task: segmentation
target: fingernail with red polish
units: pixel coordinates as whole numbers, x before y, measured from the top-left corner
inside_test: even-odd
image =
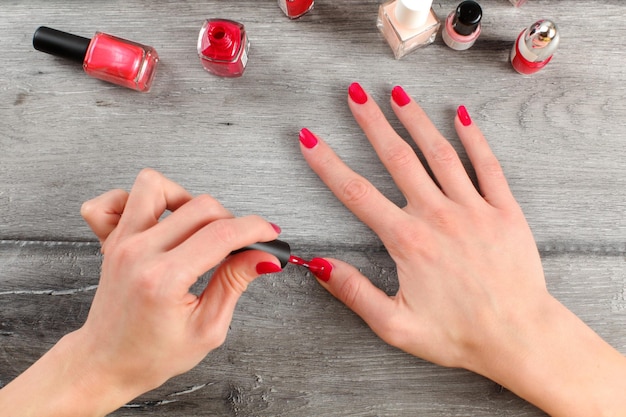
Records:
[[[368,99],[367,95],[363,89],[360,84],[355,82],[350,85],[348,91],[349,95],[352,100],[353,101],[358,104],[362,104],[366,103]]]
[[[333,268],[331,263],[326,260],[322,258],[313,258],[309,264],[309,269],[316,277],[322,281],[327,282],[329,281],[331,274]]]
[[[299,135],[299,139],[303,146],[309,149],[310,149],[316,146],[318,142],[317,138],[313,135],[311,131],[306,128],[302,128]]]
[[[275,231],[275,232],[279,234],[283,231],[282,230],[279,226],[275,224],[270,222],[270,224]]]
[[[282,268],[278,265],[271,262],[261,262],[257,264],[256,269],[257,273],[261,275],[263,274],[267,274],[281,272]]]
[[[408,104],[411,100],[410,98],[401,86],[396,86],[392,89],[392,93],[391,93],[393,101],[399,106],[402,107]]]
[[[461,105],[462,106],[459,106],[457,110],[457,114],[463,126],[467,126],[471,125],[472,121],[470,116],[465,106]]]

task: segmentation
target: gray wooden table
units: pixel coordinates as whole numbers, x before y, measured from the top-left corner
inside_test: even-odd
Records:
[[[318,0],[314,10],[296,22],[285,18],[274,0],[134,1],[91,2],[35,1],[3,1],[0,12],[0,386],[11,380],[55,343],[61,335],[80,326],[86,317],[99,277],[99,246],[78,214],[81,202],[114,187],[129,188],[141,167],[154,167],[195,193],[211,192],[236,214],[258,213],[283,227],[283,238],[302,256],[329,255],[350,261],[391,294],[397,286],[393,264],[375,236],[339,203],[305,164],[299,153],[298,132],[304,125],[324,137],[351,166],[368,177],[395,202],[402,199],[346,107],[346,89],[353,80],[362,83],[391,115],[387,102],[392,85],[400,84],[420,102],[445,135],[461,150],[452,122],[457,104],[465,104],[488,138],[531,225],[541,251],[550,291],[618,349],[626,354],[626,128],[626,62],[622,38],[626,33],[626,3],[621,0],[559,1],[533,0],[517,10],[506,0],[483,0],[483,33],[473,49],[460,53],[447,48],[439,37],[435,44],[397,61],[374,27],[379,0]],[[291,266],[283,274],[258,278],[239,302],[226,343],[193,369],[118,411],[115,416],[155,415],[196,416],[535,416],[544,414],[490,381],[465,371],[438,367],[386,346],[352,313],[326,293],[305,271]],[[162,59],[152,92],[141,94],[87,77],[78,66],[32,49],[32,32],[42,24],[88,37],[98,30],[154,46]],[[222,79],[204,72],[195,54],[196,36],[204,18],[225,17],[245,23],[251,39],[250,62],[242,79]],[[562,28],[562,43],[551,64],[530,79],[514,73],[507,59],[516,34],[538,18],[553,18]],[[458,3],[446,0],[433,3],[438,16],[445,17]]]

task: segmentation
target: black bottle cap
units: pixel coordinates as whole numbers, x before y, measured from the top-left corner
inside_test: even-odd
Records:
[[[291,250],[290,245],[286,242],[277,239],[272,241],[255,243],[247,246],[243,248],[232,252],[231,254],[234,254],[249,250],[258,250],[266,252],[276,256],[279,260],[283,269],[289,261],[291,254]]]
[[[42,26],[35,31],[33,38],[33,45],[35,49],[40,51],[60,57],[69,59],[81,63],[83,63],[87,50],[92,39],[90,39],[53,29],[48,27]]]
[[[456,10],[452,25],[454,29],[459,35],[466,36],[471,35],[479,25],[482,17],[482,10],[479,4],[474,1],[468,0],[460,3]]]

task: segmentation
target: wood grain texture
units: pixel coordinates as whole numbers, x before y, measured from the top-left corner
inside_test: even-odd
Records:
[[[287,20],[273,0],[139,1],[75,2],[33,0],[28,2],[3,1],[0,13],[0,213],[0,384],[7,383],[64,334],[82,324],[97,284],[99,261],[97,244],[78,214],[81,202],[111,188],[129,188],[141,167],[153,166],[195,193],[211,193],[237,214],[259,213],[283,227],[283,236],[302,255],[330,255],[351,261],[391,294],[395,288],[394,268],[376,237],[334,198],[301,158],[296,133],[304,125],[325,138],[352,167],[366,176],[392,200],[402,205],[401,196],[351,116],[346,104],[346,86],[357,80],[372,93],[399,132],[407,136],[387,105],[392,85],[399,84],[415,97],[466,160],[452,126],[456,106],[464,103],[489,140],[532,227],[541,250],[551,291],[617,348],[626,354],[626,135],[623,121],[626,117],[625,56],[619,40],[626,34],[626,4],[621,0],[574,2],[533,0],[517,10],[506,0],[481,0],[484,11],[483,32],[473,49],[460,53],[448,49],[439,37],[435,44],[397,61],[374,27],[379,0],[318,0],[315,9],[298,21]],[[292,268],[283,275],[258,279],[239,304],[227,342],[190,373],[173,380],[113,415],[242,416],[538,416],[542,413],[487,380],[463,371],[444,369],[404,355],[380,342],[360,321],[300,271]],[[88,37],[98,30],[154,46],[162,58],[153,90],[144,95],[89,78],[75,65],[32,49],[32,32],[42,24]],[[241,79],[220,79],[205,72],[196,58],[195,43],[203,18],[225,17],[245,23],[252,42],[249,66]],[[531,78],[522,77],[512,71],[507,58],[516,35],[536,19],[552,17],[562,29],[562,43],[550,65]],[[434,1],[434,9],[441,18],[449,14],[458,1]]]
[[[463,415],[499,416],[540,416],[541,412],[489,381],[465,371],[438,367],[391,348],[375,337],[362,321],[322,289],[309,274],[290,266],[283,274],[262,277],[255,281],[239,302],[226,343],[190,372],[172,380],[112,415],[133,416],[149,411],[150,415],[203,416],[440,416]],[[0,247],[0,383],[9,381],[36,359],[67,331],[79,327],[85,319],[97,283],[100,259],[96,244],[52,244],[3,242]],[[544,263],[550,290],[613,345],[626,352],[626,279],[623,273],[626,261],[618,257],[595,255],[561,255],[545,257]],[[333,251],[331,255],[340,257],[360,266],[376,285],[392,294],[397,287],[393,262],[382,252]],[[208,275],[199,280],[197,291],[207,283]]]

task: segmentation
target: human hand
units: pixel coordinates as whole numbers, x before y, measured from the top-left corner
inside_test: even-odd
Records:
[[[321,284],[363,318],[383,340],[412,354],[441,365],[465,368],[491,378],[554,416],[623,415],[626,409],[626,358],[604,341],[578,318],[548,293],[538,251],[529,227],[507,184],[501,168],[482,134],[462,105],[453,123],[476,173],[479,189],[474,186],[452,146],[433,125],[422,109],[399,87],[393,88],[391,106],[423,154],[436,179],[431,178],[409,144],[397,135],[371,97],[356,83],[350,86],[348,103],[355,118],[406,199],[406,206],[400,208],[387,199],[363,177],[353,171],[321,140],[305,128],[300,132],[301,150],[308,163],[339,199],[378,235],[396,264],[399,284],[398,293],[390,297],[377,288],[354,267],[335,259],[331,273],[319,278]]]
[[[344,164],[325,143],[306,130],[301,133],[302,151],[309,164],[340,200],[379,236],[398,267],[399,291],[390,298],[351,266],[336,260],[331,278],[324,286],[363,318],[382,339],[410,353],[441,365],[467,368],[480,371],[483,360],[492,357],[493,339],[504,336],[510,330],[511,320],[523,320],[535,312],[548,296],[539,255],[533,237],[522,212],[511,193],[499,164],[480,131],[461,107],[455,121],[456,130],[476,171],[480,192],[475,187],[450,143],[438,132],[422,109],[398,86],[393,91],[391,106],[425,157],[437,181],[431,178],[410,145],[394,131],[373,99],[356,83],[350,87],[349,108],[406,199],[406,206],[401,208],[392,203],[367,181]]]
[[[201,361],[209,351],[223,344],[237,301],[249,283],[260,274],[280,271],[280,264],[274,256],[260,251],[249,251],[229,256],[232,251],[254,243],[276,239],[279,232],[277,227],[256,216],[236,218],[209,195],[194,197],[180,186],[155,171],[146,169],[139,174],[130,192],[113,190],[85,203],[80,211],[102,244],[104,256],[99,285],[85,324],[79,329],[65,336],[36,363],[0,391],[0,409],[14,416],[103,416],[137,396],[158,386],[171,377],[187,371]],[[216,267],[209,283],[199,296],[189,292],[199,276]]]
[[[270,223],[255,216],[236,218],[208,194],[194,198],[185,190],[153,170],[144,170],[139,175],[129,195],[121,190],[112,191],[84,204],[82,214],[103,244],[104,257],[100,282],[87,321],[80,331],[82,338],[91,345],[94,358],[126,386],[131,385],[143,392],[158,386],[169,378],[193,367],[211,350],[223,343],[237,300],[249,283],[272,264],[277,272],[280,268],[275,257],[258,251],[252,251],[232,256],[219,265],[206,289],[198,296],[191,294],[189,289],[201,275],[217,265],[232,251],[252,243],[276,239],[278,232]],[[166,209],[173,213],[159,221]]]

